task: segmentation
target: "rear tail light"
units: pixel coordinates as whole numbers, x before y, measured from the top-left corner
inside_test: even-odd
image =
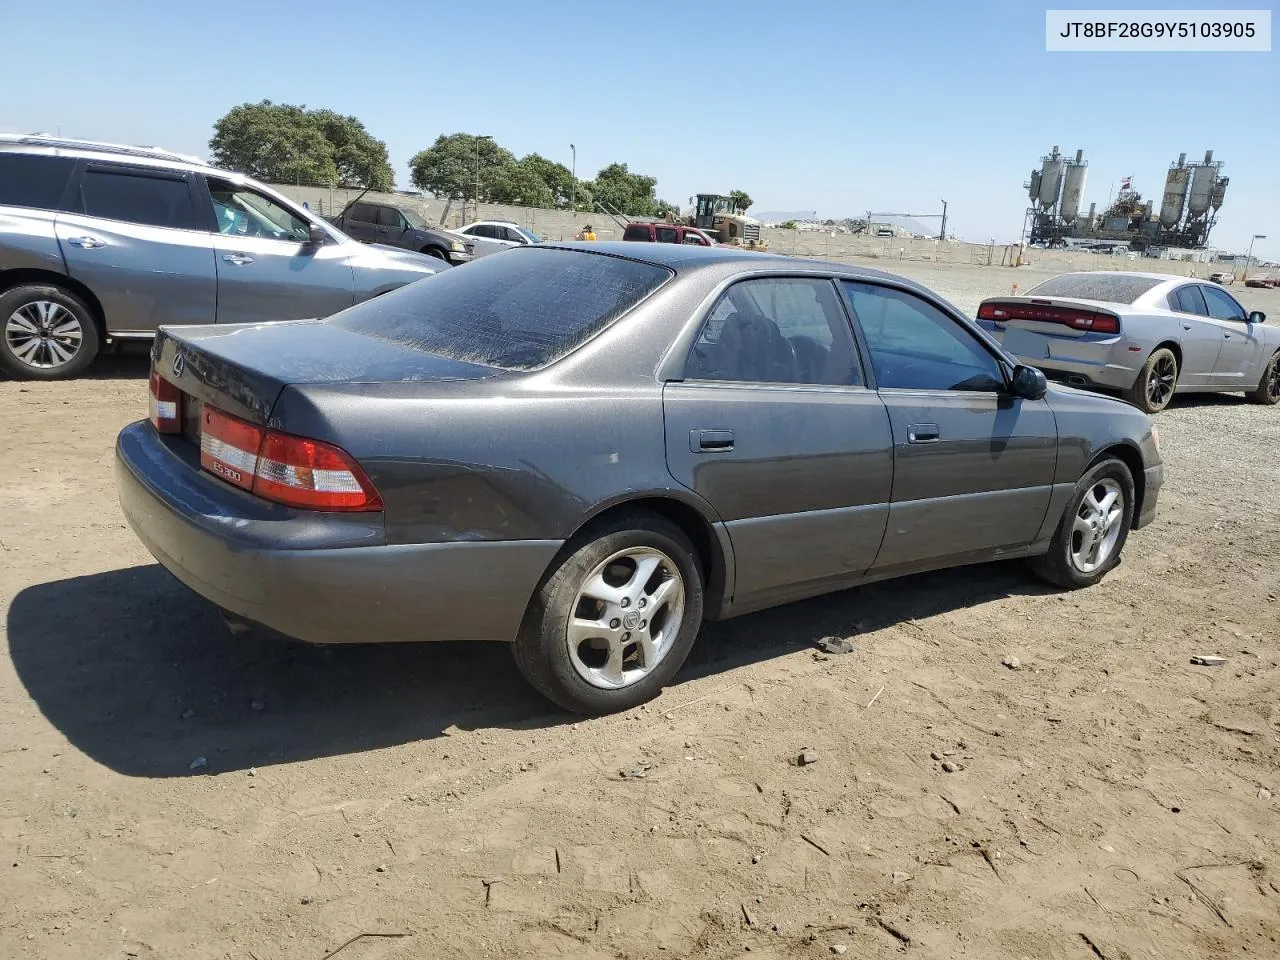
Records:
[[[381,498],[366,474],[346,452],[332,445],[267,429],[230,416],[206,404],[201,415],[201,466],[227,481],[269,500],[300,508],[330,511],[376,511],[384,508]]]
[[[181,432],[181,423],[179,406],[181,394],[177,387],[159,375],[153,367],[149,377],[149,418],[157,431],[163,434],[176,434]]]
[[[1062,324],[1078,330],[1101,333],[1120,333],[1119,319],[1114,315],[1087,310],[1049,305],[1017,303],[985,302],[979,305],[977,319],[1004,322],[1019,319]]]

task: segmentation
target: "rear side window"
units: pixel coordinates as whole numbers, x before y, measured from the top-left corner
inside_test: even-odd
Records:
[[[85,174],[81,187],[82,210],[86,215],[150,226],[184,229],[199,228],[186,179],[165,177],[132,172],[90,168]]]
[[[659,227],[657,230],[657,242],[664,243],[677,243],[679,238],[678,232],[675,228],[669,227]]]
[[[627,241],[650,241],[650,228],[646,225],[630,225],[626,229],[622,238]]]
[[[1046,281],[1028,291],[1027,296],[1066,297],[1121,304],[1131,304],[1139,297],[1164,280],[1102,272],[1092,272],[1061,275]]]
[[[367,204],[354,204],[346,214],[346,218],[353,221],[372,224],[377,222],[377,208]]]
[[[341,312],[325,321],[347,330],[441,356],[511,370],[534,370],[560,359],[620,317],[673,274],[662,267],[604,255],[531,246],[501,257],[488,257],[404,287]]]
[[[1209,316],[1208,307],[1198,285],[1188,285],[1175,290],[1171,296],[1173,309],[1176,311],[1204,316]]]
[[[47,210],[57,210],[75,162],[71,158],[0,152],[0,204]]]

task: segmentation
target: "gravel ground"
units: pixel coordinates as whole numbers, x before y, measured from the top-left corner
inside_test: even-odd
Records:
[[[1131,537],[1123,564],[1097,589],[1052,593],[1013,563],[951,571],[870,586],[708,627],[676,685],[649,707],[587,722],[554,711],[526,689],[502,646],[437,644],[329,649],[229,636],[212,610],[153,563],[119,517],[111,476],[113,433],[145,412],[145,357],[105,359],[89,379],[63,384],[0,383],[0,620],[6,652],[0,671],[0,957],[317,959],[360,933],[339,960],[424,957],[826,957],[841,945],[854,957],[1095,958],[1280,956],[1280,703],[1279,413],[1229,396],[1183,399],[1159,417],[1168,471],[1157,522]],[[908,263],[900,267],[967,309],[1010,284],[1009,270]],[[809,645],[826,634],[853,637],[852,654],[817,656]],[[1237,290],[1247,305],[1280,315],[1280,292]],[[1192,666],[1196,654],[1223,655],[1225,667]],[[818,762],[793,762],[807,747]]]

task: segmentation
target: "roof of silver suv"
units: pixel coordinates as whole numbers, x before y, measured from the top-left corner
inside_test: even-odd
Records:
[[[193,166],[208,170],[214,169],[204,160],[194,156],[182,154],[154,146],[134,146],[52,136],[45,134],[0,134],[0,150],[22,150],[26,148],[34,152],[83,157],[96,156],[114,160],[131,159],[146,161],[159,161],[165,165]]]

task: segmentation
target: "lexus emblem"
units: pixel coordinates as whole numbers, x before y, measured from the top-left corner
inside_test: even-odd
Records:
[[[184,354],[180,353],[176,353],[172,364],[172,372],[175,377],[181,377],[185,368],[185,363]]]

